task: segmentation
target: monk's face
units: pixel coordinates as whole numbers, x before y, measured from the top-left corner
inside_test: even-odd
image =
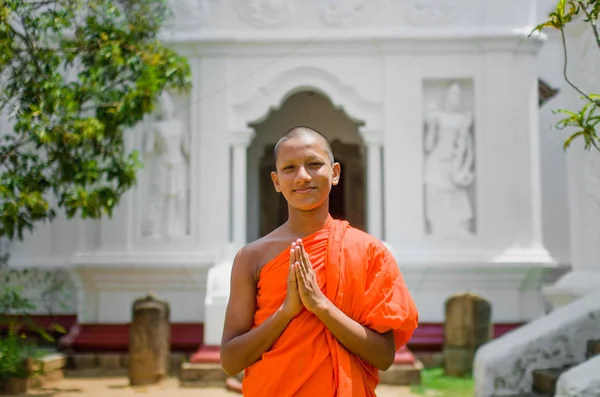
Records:
[[[331,187],[338,184],[340,175],[340,163],[331,164],[326,144],[320,137],[311,135],[301,135],[289,139],[281,143],[278,149],[276,165],[277,170],[271,174],[275,189],[284,195],[290,206],[299,210],[308,211],[327,204]]]

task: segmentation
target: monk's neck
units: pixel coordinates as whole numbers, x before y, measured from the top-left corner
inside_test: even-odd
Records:
[[[290,209],[288,220],[288,229],[295,235],[301,237],[310,235],[322,229],[328,221],[329,217],[328,204],[320,208],[310,211],[301,211]]]

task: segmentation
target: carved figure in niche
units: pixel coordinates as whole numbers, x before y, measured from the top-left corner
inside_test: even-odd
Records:
[[[468,236],[473,234],[471,230],[471,222],[474,216],[466,189],[474,182],[474,148],[471,128],[473,121],[472,113],[461,111],[462,97],[462,89],[459,83],[453,83],[446,92],[444,108],[439,111],[435,105],[431,105],[425,116],[425,170],[424,174],[425,194],[425,215],[429,225],[430,234],[440,236]]]
[[[145,236],[175,238],[181,237],[187,234],[187,206],[189,151],[189,138],[183,123],[176,118],[174,105],[169,93],[163,92],[158,103],[156,117],[147,133],[144,148],[146,153],[150,160],[148,180],[149,184],[149,201],[146,224],[142,231]]]

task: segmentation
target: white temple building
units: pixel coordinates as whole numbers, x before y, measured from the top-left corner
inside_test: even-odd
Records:
[[[265,234],[286,219],[286,206],[270,182],[273,145],[286,130],[296,125],[308,125],[322,132],[333,142],[334,154],[342,166],[342,181],[332,192],[331,213],[384,240],[394,253],[418,307],[421,324],[442,327],[446,297],[459,292],[473,291],[492,301],[494,324],[516,326],[540,318],[551,310],[552,305],[582,296],[600,285],[600,153],[584,153],[579,141],[563,152],[564,133],[551,130],[558,119],[552,109],[580,107],[576,94],[563,82],[561,45],[555,34],[528,37],[533,27],[545,18],[556,2],[550,0],[225,0],[172,0],[174,16],[162,39],[190,60],[194,85],[187,96],[165,93],[158,112],[128,134],[128,145],[140,151],[145,165],[136,188],[128,193],[112,218],[95,222],[59,219],[49,225],[39,225],[34,234],[12,248],[11,266],[44,269],[62,276],[73,294],[68,308],[54,308],[54,313],[72,316],[79,325],[128,324],[133,300],[151,291],[170,303],[172,323],[204,325],[203,344],[218,345],[233,253],[242,245]],[[570,73],[583,84],[599,87],[597,69],[589,68],[587,35],[573,29],[568,36],[573,46]],[[540,108],[539,99],[540,79],[560,93]],[[555,281],[573,268],[557,285]]]

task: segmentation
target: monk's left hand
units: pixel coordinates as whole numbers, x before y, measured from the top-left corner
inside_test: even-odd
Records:
[[[295,266],[298,289],[301,301],[308,311],[314,313],[320,309],[324,309],[328,303],[328,300],[319,287],[313,267],[305,250],[301,239],[298,239],[294,245],[294,247],[296,254],[296,264]]]

